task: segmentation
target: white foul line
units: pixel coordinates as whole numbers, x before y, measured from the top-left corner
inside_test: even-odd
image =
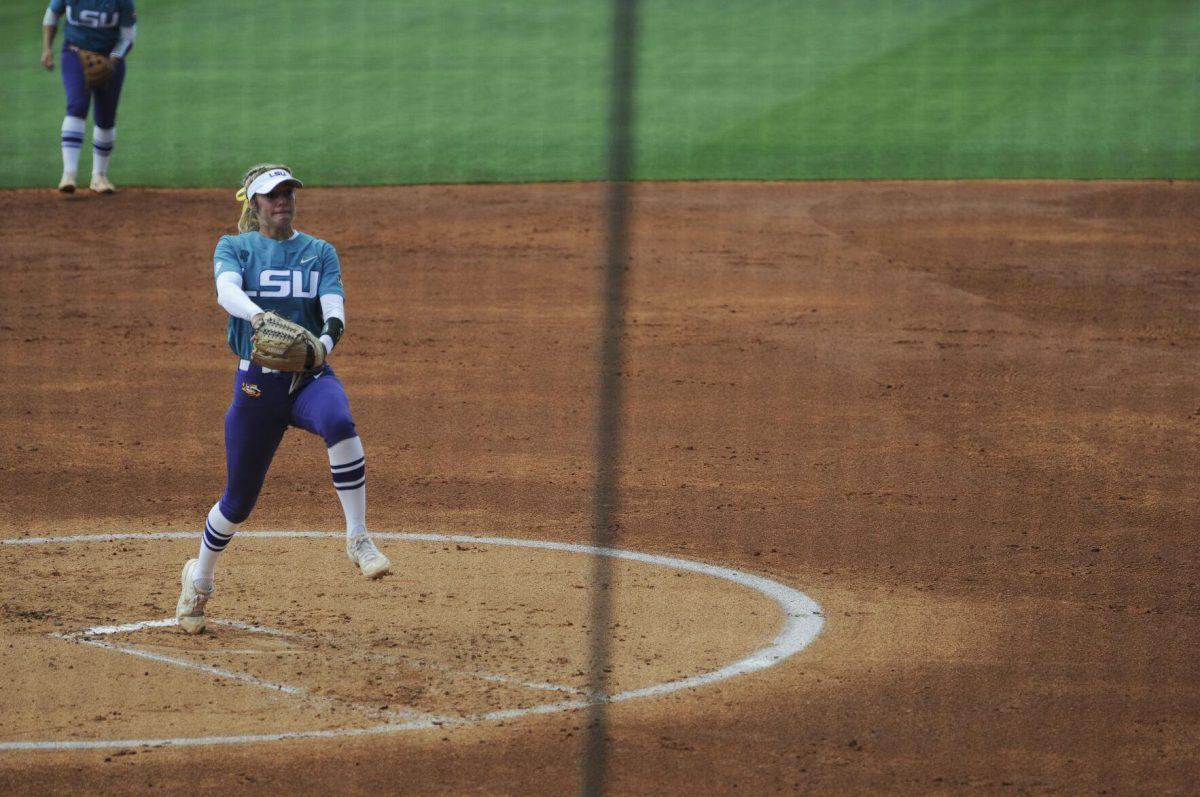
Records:
[[[773,599],[786,617],[782,627],[770,644],[718,670],[598,698],[612,702],[659,696],[685,689],[700,687],[774,666],[809,645],[825,624],[820,606],[808,596],[784,584],[741,571],[674,557],[560,542],[460,535],[392,533],[372,533],[376,539],[424,542],[446,542],[508,546],[605,556],[701,574],[743,585]],[[393,722],[365,728],[347,728],[225,736],[111,740],[0,742],[0,751],[129,748],[133,747],[232,744],[369,735],[498,721],[579,709],[589,706],[590,699],[582,698],[521,708],[500,710],[459,718],[421,717],[407,722]],[[196,539],[201,535],[196,532],[159,532],[24,538],[0,540],[0,545],[28,545],[127,540]],[[294,531],[239,532],[239,538],[340,538],[342,533]]]

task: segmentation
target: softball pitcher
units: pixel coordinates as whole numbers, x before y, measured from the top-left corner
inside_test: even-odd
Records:
[[[125,60],[133,46],[136,33],[136,13],[134,0],[50,0],[43,19],[41,64],[48,70],[54,69],[53,43],[60,17],[66,15],[61,75],[66,95],[67,107],[61,130],[63,173],[57,189],[64,193],[74,193],[89,105],[94,105],[93,151],[91,191],[110,195],[115,189],[108,177],[108,167],[115,141],[117,108],[126,70]]]
[[[368,578],[388,573],[390,562],[376,547],[366,532],[365,456],[341,381],[325,361],[344,332],[344,293],[338,254],[330,243],[294,230],[295,189],[303,185],[284,165],[262,164],[248,169],[237,197],[243,204],[238,235],[221,236],[214,252],[214,267],[218,304],[228,312],[227,340],[239,361],[233,384],[233,399],[225,418],[227,481],[221,498],[209,511],[197,558],[186,561],[181,574],[181,592],[175,612],[179,624],[187,633],[199,633],[205,627],[205,608],[214,590],[214,573],[218,558],[253,509],[273,457],[288,426],[295,426],[324,438],[332,479],[346,518],[346,554]]]

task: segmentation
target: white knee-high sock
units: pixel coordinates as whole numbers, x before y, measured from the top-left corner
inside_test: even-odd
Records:
[[[365,533],[366,497],[365,455],[360,437],[356,436],[340,442],[328,448],[328,453],[332,478],[345,515],[348,534]]]
[[[77,172],[84,134],[86,127],[85,119],[67,115],[64,118],[61,129],[61,148],[64,172],[74,176]]]
[[[106,129],[95,126],[93,130],[93,153],[92,170],[93,176],[100,175],[107,175],[108,165],[114,146],[116,127]]]
[[[198,587],[208,592],[212,587],[217,560],[241,524],[230,523],[220,512],[219,503],[214,505],[208,514],[199,550],[199,564],[193,577]]]

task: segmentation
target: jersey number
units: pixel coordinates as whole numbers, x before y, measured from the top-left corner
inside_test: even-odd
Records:
[[[304,285],[304,276],[300,271],[286,270],[264,270],[260,275],[260,286],[257,292],[246,291],[247,295],[268,298],[285,298],[289,296],[299,298],[315,298],[318,294],[318,285],[320,275],[316,272],[309,272],[307,290]]]

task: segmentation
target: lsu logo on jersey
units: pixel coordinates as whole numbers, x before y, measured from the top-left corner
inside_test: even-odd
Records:
[[[316,272],[309,272],[306,286],[304,279],[304,274],[298,271],[273,269],[262,271],[259,276],[259,288],[255,290],[245,290],[246,294],[251,297],[274,298],[315,298],[318,294],[318,289],[320,274]]]
[[[68,23],[80,27],[87,27],[97,29],[113,28],[118,26],[120,14],[116,11],[103,11],[87,9],[77,11],[69,4],[66,8],[66,15]]]

